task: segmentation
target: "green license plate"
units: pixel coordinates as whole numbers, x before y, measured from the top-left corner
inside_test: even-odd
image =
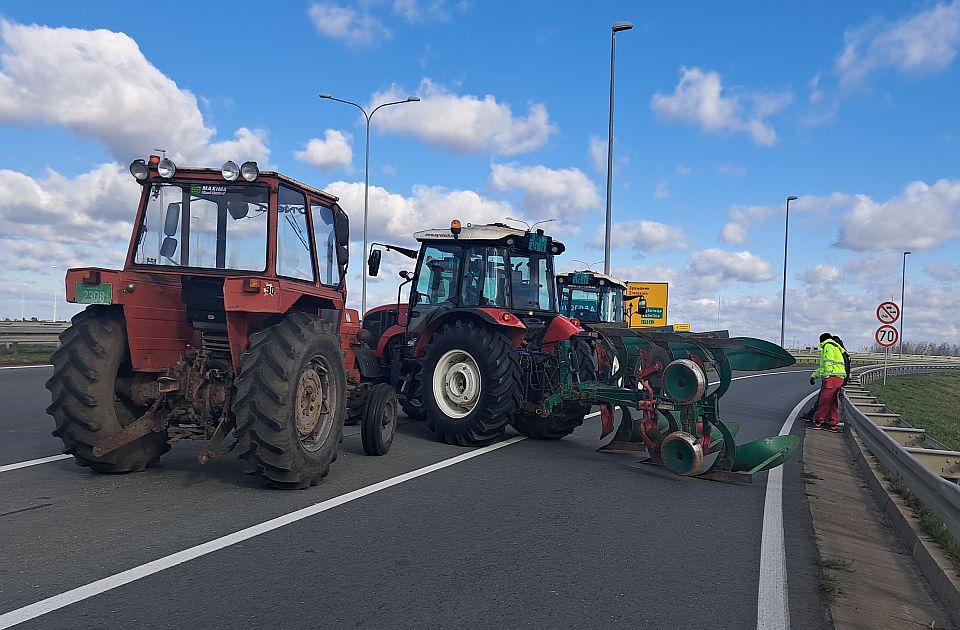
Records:
[[[81,283],[77,283],[76,290],[75,303],[82,304],[112,304],[112,283],[102,283],[94,285]]]

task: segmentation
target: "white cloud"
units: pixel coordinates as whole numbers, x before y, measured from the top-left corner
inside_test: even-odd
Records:
[[[960,266],[956,265],[938,264],[928,264],[923,267],[924,272],[930,276],[945,283],[949,283],[960,282]]]
[[[818,264],[804,271],[801,277],[802,282],[811,285],[835,283],[842,277],[840,271],[836,266],[828,264]]]
[[[725,93],[719,73],[694,68],[682,67],[680,80],[672,95],[657,93],[651,98],[651,109],[663,120],[697,124],[703,133],[720,132],[740,132],[748,134],[757,145],[771,146],[777,143],[777,136],[773,127],[766,119],[784,109],[792,100],[791,92],[749,92],[742,90]]]
[[[416,24],[433,21],[445,21],[451,19],[451,12],[447,5],[447,0],[394,0],[393,5],[393,11],[404,19],[409,23]],[[462,2],[458,8],[462,8]]]
[[[653,195],[657,199],[664,199],[672,197],[672,193],[669,188],[666,182],[661,181],[656,184]]]
[[[490,94],[482,98],[472,95],[458,95],[426,78],[421,81],[417,94],[422,100],[418,103],[400,105],[382,109],[372,123],[384,131],[414,137],[434,146],[459,153],[515,155],[541,148],[556,131],[543,104],[535,103],[529,106],[527,118],[515,117],[509,105],[499,102]],[[406,99],[409,94],[395,85],[387,90],[373,95],[370,101],[371,106],[386,102]]]
[[[298,160],[315,166],[324,171],[329,171],[339,167],[345,167],[351,165],[353,160],[352,143],[353,139],[351,134],[332,129],[326,129],[324,139],[314,138],[309,140],[304,150],[295,152],[294,157]]]
[[[734,222],[728,222],[723,227],[721,231],[721,239],[724,243],[739,246],[744,246],[747,241],[747,232],[743,226]]]
[[[703,282],[708,282],[719,286],[728,281],[738,281],[755,283],[768,281],[774,277],[770,270],[769,262],[748,251],[733,252],[712,248],[692,254],[684,272],[693,274]]]
[[[692,169],[683,165],[679,165],[674,168],[674,173],[679,176],[685,176],[691,173]]]
[[[686,237],[680,228],[648,220],[632,220],[624,222],[615,222],[611,227],[611,249],[618,249],[624,247],[631,247],[639,253],[673,251],[687,248]],[[597,228],[594,238],[590,241],[589,246],[598,249],[603,249],[605,233],[603,224]]]
[[[102,142],[118,161],[126,162],[133,156],[144,156],[155,147],[164,147],[175,161],[202,164],[228,159],[265,161],[269,155],[265,130],[241,128],[234,133],[234,139],[214,143],[216,130],[205,124],[195,96],[162,73],[144,57],[136,42],[127,35],[106,30],[86,30],[71,28],[53,28],[0,21],[0,38],[3,44],[0,66],[0,123],[57,125],[66,127],[81,136]]]
[[[537,219],[555,218],[562,223],[575,223],[586,211],[599,207],[600,197],[593,182],[580,169],[572,168],[554,170],[541,165],[525,167],[514,164],[500,164],[494,163],[491,167],[490,185],[495,190],[503,192],[514,190],[522,191],[523,195],[521,206],[528,216]]]
[[[840,247],[860,251],[877,251],[893,249],[931,249],[952,238],[960,236],[960,180],[940,179],[931,186],[919,181],[908,184],[903,194],[879,203],[866,195],[856,195],[852,201],[852,209],[838,218],[838,243]]]
[[[747,175],[747,169],[743,166],[724,163],[715,166],[715,170],[718,174],[735,177],[742,177]]]
[[[607,164],[607,141],[592,133],[589,138],[588,151],[589,160],[591,165],[595,171],[602,174],[606,174]]]
[[[837,59],[836,68],[843,85],[849,87],[863,82],[871,73],[889,68],[911,75],[934,73],[945,69],[953,62],[960,44],[960,0],[949,3],[940,3],[926,10],[892,23],[886,23],[876,20],[846,32],[844,49]]]
[[[375,47],[381,43],[392,39],[393,33],[379,19],[367,13],[362,13],[350,7],[343,7],[327,2],[313,3],[308,10],[308,14],[315,27],[321,34],[330,38],[342,41],[352,48]]]
[[[375,186],[369,186],[369,205],[368,230],[371,239],[391,239],[398,244],[411,243],[413,232],[424,229],[446,226],[455,217],[465,223],[477,224],[501,221],[508,216],[517,216],[516,211],[509,203],[484,197],[472,190],[453,190],[441,187],[419,185],[414,187],[409,197]],[[323,189],[340,198],[340,204],[352,218],[351,235],[353,240],[361,240],[362,231],[364,182],[335,181]]]

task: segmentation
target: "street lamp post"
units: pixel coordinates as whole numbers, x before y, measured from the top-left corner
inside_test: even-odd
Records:
[[[57,322],[57,312],[58,292],[58,288],[55,281],[55,286],[53,296],[53,322]],[[51,265],[51,269],[55,269],[59,268],[55,265]]]
[[[420,101],[419,97],[411,96],[403,100],[380,104],[368,113],[364,108],[357,103],[336,98],[326,93],[320,93],[319,98],[335,101],[353,106],[363,112],[366,122],[364,201],[363,230],[363,256],[366,257],[368,244],[368,207],[369,173],[370,137],[370,127],[372,116],[380,109],[387,106]],[[361,307],[361,319],[365,314],[367,275],[366,267],[362,262],[362,284]]]
[[[628,22],[617,22],[612,26],[611,45],[611,67],[608,134],[607,162],[606,210],[604,252],[604,273],[609,275],[611,271],[611,234],[612,212],[612,171],[613,149],[614,114],[615,74],[615,58],[616,36],[617,32],[629,30],[634,26]]]
[[[21,294],[20,298],[21,312],[21,321],[25,321],[25,312],[24,289],[26,285],[27,287],[26,283],[21,283]]]
[[[717,322],[717,330],[720,330],[721,326],[720,321],[721,323],[721,306],[722,292],[718,292],[718,299]]]
[[[903,254],[902,279],[901,295],[900,314],[899,345],[900,345],[899,352],[901,359],[903,355],[903,323],[905,306],[904,304],[905,282],[905,264],[907,255],[911,254],[911,251],[905,251]]]
[[[789,202],[798,198],[792,195],[787,197],[786,202],[785,229],[784,252],[783,284],[782,289],[781,325],[780,330],[780,346],[782,347],[784,343],[785,321],[786,286],[787,286],[787,249],[789,222]]]

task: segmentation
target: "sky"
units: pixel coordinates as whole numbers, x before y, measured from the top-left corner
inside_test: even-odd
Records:
[[[602,268],[612,24],[625,20],[635,27],[616,35],[616,84],[612,189],[612,271],[625,281],[670,282],[669,321],[779,341],[786,196],[799,197],[790,204],[785,346],[815,345],[820,332],[830,330],[855,350],[872,342],[877,304],[899,298],[906,250],[904,337],[911,341],[960,343],[960,0],[945,2],[670,3],[548,0],[386,0],[281,2],[192,3],[189,13],[136,3],[0,1],[0,264],[11,281],[0,295],[0,317],[52,317],[55,298],[60,318],[80,310],[63,302],[63,272],[70,266],[122,266],[139,192],[127,165],[161,147],[178,165],[212,167],[250,160],[335,194],[351,218],[350,304],[359,309],[361,282],[365,122],[357,108],[317,97],[322,92],[369,108],[415,95],[422,100],[377,110],[371,124],[369,239],[415,247],[414,230],[471,222],[554,220],[541,226],[568,246],[557,269]],[[368,306],[396,299],[397,272],[410,262],[388,252],[381,275],[368,283]]]

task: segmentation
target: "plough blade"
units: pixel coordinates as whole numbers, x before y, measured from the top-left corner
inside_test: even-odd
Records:
[[[780,436],[757,439],[737,447],[737,455],[732,470],[752,474],[773,468],[787,461],[790,457],[800,446],[800,438],[792,435],[782,435]]]
[[[732,340],[743,341],[743,348],[727,348],[722,351],[726,356],[732,370],[745,371],[756,371],[767,370],[790,366],[796,363],[796,359],[780,346],[760,339],[754,338],[737,337]]]

